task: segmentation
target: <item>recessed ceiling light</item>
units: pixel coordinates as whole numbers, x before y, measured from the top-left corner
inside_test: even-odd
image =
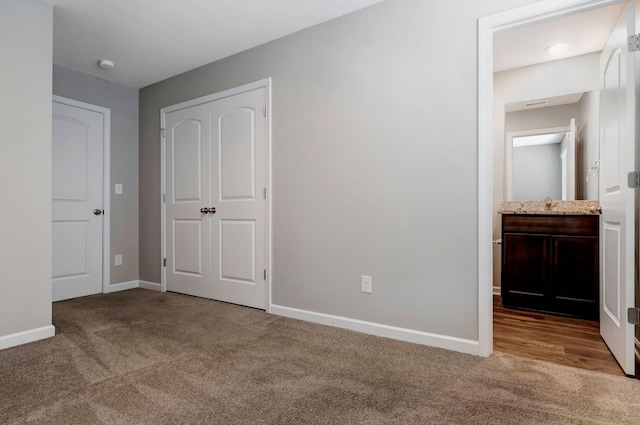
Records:
[[[559,43],[548,46],[546,49],[550,54],[554,56],[558,56],[565,52],[569,46],[565,43]]]
[[[115,68],[115,65],[113,61],[103,59],[98,62],[99,67],[107,70],[111,70]]]

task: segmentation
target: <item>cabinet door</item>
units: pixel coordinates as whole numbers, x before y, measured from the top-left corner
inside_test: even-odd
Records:
[[[505,233],[503,239],[502,299],[505,306],[510,306],[534,309],[545,309],[545,293],[548,293],[549,280],[550,248],[550,235],[542,235],[511,233]]]
[[[551,265],[550,310],[595,320],[598,318],[598,237],[561,236],[551,236],[553,257]]]

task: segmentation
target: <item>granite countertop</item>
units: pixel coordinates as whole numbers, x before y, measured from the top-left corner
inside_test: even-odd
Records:
[[[497,214],[519,214],[542,215],[596,215],[601,214],[594,209],[600,205],[599,201],[587,200],[565,201],[552,201],[550,206],[547,206],[544,200],[539,201],[503,201]]]

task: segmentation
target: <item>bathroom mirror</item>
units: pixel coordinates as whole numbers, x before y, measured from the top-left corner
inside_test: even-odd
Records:
[[[516,102],[505,105],[505,200],[541,200],[548,196],[555,200],[597,199],[598,130],[598,116],[599,92],[587,92],[549,98]]]

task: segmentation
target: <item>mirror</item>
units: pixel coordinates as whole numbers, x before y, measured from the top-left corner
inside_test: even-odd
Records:
[[[548,196],[556,200],[576,200],[575,162],[576,164],[575,119],[572,119],[567,127],[531,130],[527,131],[510,133],[507,138],[511,147],[511,183],[510,188],[512,200],[535,200],[542,199]]]
[[[599,92],[587,92],[542,99],[537,99],[507,104],[505,110],[505,200],[541,200],[548,196],[555,200],[597,199],[598,131],[598,112]]]

